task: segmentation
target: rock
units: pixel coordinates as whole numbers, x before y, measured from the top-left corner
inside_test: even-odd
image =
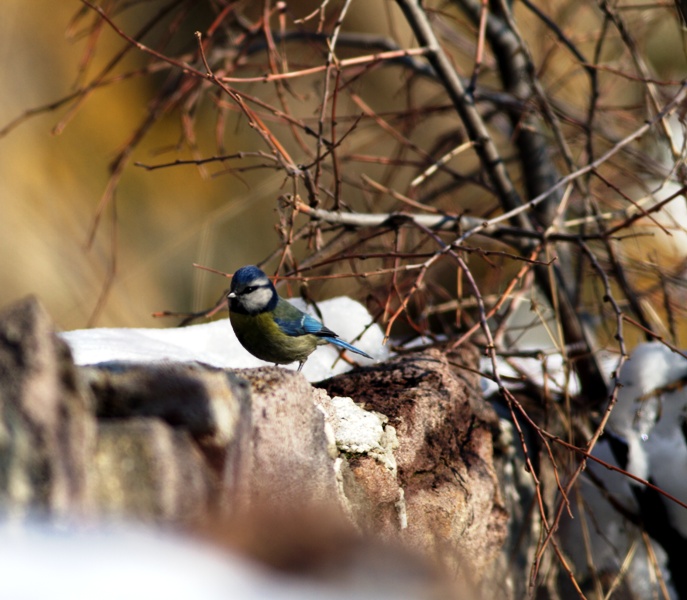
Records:
[[[0,502],[3,512],[12,517],[21,518],[31,513],[46,514],[53,518],[86,514],[90,509],[90,462],[95,446],[95,421],[92,398],[88,387],[83,384],[71,359],[70,348],[56,336],[51,319],[36,299],[31,297],[21,301],[0,313]]]
[[[317,564],[329,574],[338,560],[351,560],[352,552],[325,564],[318,559],[329,546],[357,547],[362,533],[440,565],[457,579],[483,590],[506,536],[506,514],[493,463],[493,440],[498,423],[495,413],[480,398],[476,354],[468,349],[448,355],[436,349],[403,356],[324,381],[315,388],[298,373],[274,367],[229,371],[192,363],[109,363],[75,369],[66,346],[56,338],[49,318],[33,299],[0,314],[0,398],[2,409],[0,437],[0,501],[7,512],[21,514],[38,507],[52,514],[75,514],[88,508],[95,517],[122,516],[151,522],[189,525],[199,521],[218,532],[231,522],[233,539],[247,533],[262,542],[255,555],[279,555],[273,563]],[[363,562],[370,566],[385,551],[375,547]],[[278,529],[283,550],[272,553]]]
[[[249,448],[245,455],[244,480],[239,483],[245,502],[271,506],[275,511],[295,503],[301,506],[338,504],[340,500],[335,470],[336,448],[331,430],[325,427],[325,415],[318,405],[325,392],[311,386],[302,375],[276,367],[266,367],[238,371],[250,383],[252,420]]]
[[[320,384],[331,395],[350,397],[366,409],[384,415],[395,431],[399,446],[394,452],[398,475],[373,454],[363,453],[349,457],[347,471],[344,476],[344,489],[354,516],[368,528],[379,531],[390,537],[397,533],[410,546],[438,559],[453,573],[469,573],[477,581],[497,556],[506,538],[507,515],[493,465],[493,434],[498,425],[496,414],[480,397],[478,376],[473,372],[452,366],[449,361],[476,369],[477,358],[474,352],[465,351],[451,357],[436,349],[426,352],[394,358],[377,367],[363,369],[330,379]]]
[[[173,427],[181,427],[186,430],[195,438],[208,444],[224,447],[233,439],[241,413],[241,406],[246,403],[249,391],[247,382],[230,372],[193,363],[125,363],[114,362],[101,364],[96,367],[83,367],[82,372],[96,397],[96,410],[99,420],[124,419],[140,416],[158,417]]]
[[[122,518],[153,522],[181,522],[199,519],[210,510],[213,479],[201,452],[187,431],[180,429],[174,429],[160,419],[135,417],[131,419],[103,422],[98,429],[98,442],[94,462],[94,494],[99,517]]]

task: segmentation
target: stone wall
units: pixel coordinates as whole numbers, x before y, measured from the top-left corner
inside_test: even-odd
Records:
[[[324,546],[340,540],[364,539],[410,555],[440,571],[445,580],[482,591],[486,597],[508,598],[508,587],[499,557],[507,535],[508,517],[494,462],[494,440],[498,433],[498,418],[480,397],[476,354],[469,349],[448,355],[437,350],[408,354],[313,385],[297,373],[274,367],[227,371],[191,363],[73,365],[68,347],[56,335],[51,320],[35,299],[26,299],[0,314],[0,503],[7,518],[18,522],[36,513],[52,520],[110,521],[114,518],[160,524],[222,537],[258,556],[271,553],[270,544],[280,549],[268,562],[283,562],[309,538]]]

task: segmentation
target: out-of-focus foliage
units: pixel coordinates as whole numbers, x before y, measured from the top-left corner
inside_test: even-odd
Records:
[[[0,253],[0,305],[30,293],[38,295],[64,329],[85,327],[96,309],[100,296],[106,293],[106,300],[93,323],[103,326],[167,326],[171,323],[151,318],[153,312],[166,308],[181,310],[204,307],[214,302],[227,281],[191,266],[196,262],[228,271],[244,263],[257,260],[271,240],[274,244],[272,198],[282,178],[249,173],[241,177],[204,177],[192,167],[150,173],[132,166],[124,173],[116,194],[116,217],[110,204],[95,234],[93,245],[88,244],[98,206],[108,182],[110,163],[138,125],[164,75],[146,79],[139,76],[92,93],[57,136],[51,132],[69,114],[70,104],[28,119],[0,140]],[[104,29],[94,52],[94,61],[84,76],[78,72],[88,41],[83,32],[85,23],[70,28],[70,24],[81,9],[80,2],[66,2],[9,0],[3,3],[3,17],[0,21],[0,53],[5,91],[0,98],[0,129],[26,111],[66,97],[96,73],[122,45],[121,39]],[[180,139],[178,115],[170,115],[152,129],[133,158],[151,161],[175,148]],[[151,2],[124,20],[134,28],[142,12],[150,17],[156,10]],[[130,56],[118,73],[141,65],[144,61],[140,55]],[[207,114],[198,128],[201,138],[213,139]],[[239,148],[247,132],[245,123],[230,133]],[[117,273],[107,289],[113,267]]]

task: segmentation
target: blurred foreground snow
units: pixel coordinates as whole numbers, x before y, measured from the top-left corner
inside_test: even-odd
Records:
[[[38,522],[19,527],[5,524],[0,527],[0,598],[10,600],[148,600],[155,597],[170,600],[309,600],[418,599],[426,597],[419,586],[407,585],[404,590],[389,577],[356,579],[336,584],[313,581],[272,571],[235,554],[189,538],[144,528],[120,525],[88,531],[79,531]]]

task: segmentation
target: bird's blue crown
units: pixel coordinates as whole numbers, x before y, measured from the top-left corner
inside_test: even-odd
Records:
[[[244,286],[260,278],[266,278],[266,274],[259,268],[253,265],[249,265],[239,268],[234,274],[232,278],[232,288],[240,285]]]

